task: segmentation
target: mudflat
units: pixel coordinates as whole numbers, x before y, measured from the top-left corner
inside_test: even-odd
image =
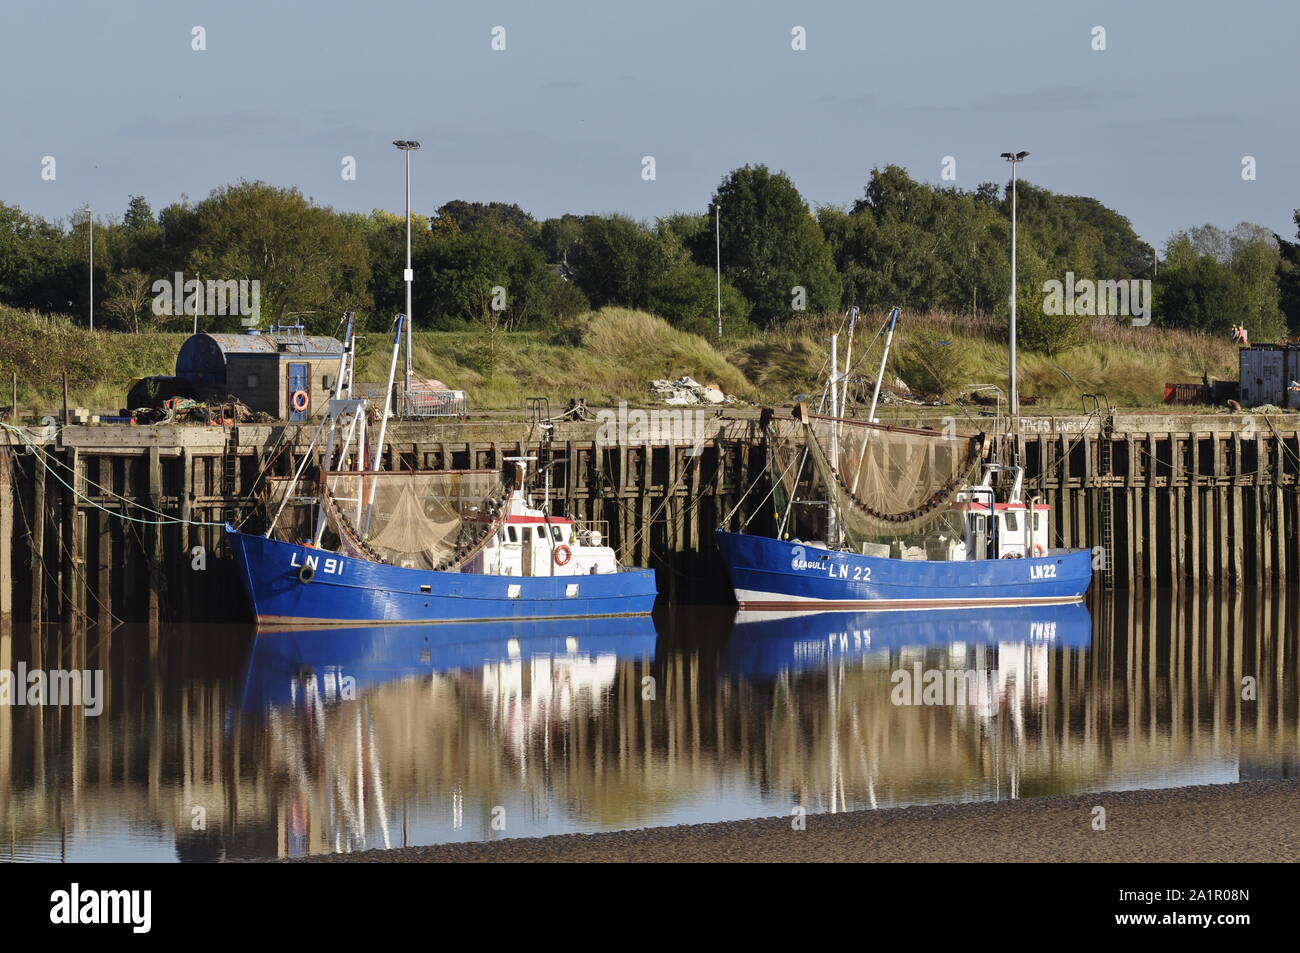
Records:
[[[590,834],[572,834],[290,858],[298,862],[736,862],[1292,862],[1300,859],[1300,781],[1255,781],[1230,784],[1100,793],[807,815],[804,830],[794,830],[790,816]],[[1098,807],[1103,808],[1105,829],[1098,829]]]

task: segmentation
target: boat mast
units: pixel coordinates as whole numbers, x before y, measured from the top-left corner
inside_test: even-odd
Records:
[[[396,329],[394,343],[378,435],[371,457],[371,469],[377,472],[380,468],[386,431],[391,409],[396,368],[403,341],[403,332],[406,315],[398,314],[395,325]],[[373,509],[377,486],[377,481],[371,477],[371,485],[367,501],[366,524],[362,534],[368,534],[371,521],[373,517]]]
[[[839,472],[838,462],[839,450],[838,385],[838,334],[833,334],[831,340],[831,376],[829,384],[830,388],[832,418],[831,423],[831,450],[830,457],[831,469],[837,479]],[[834,549],[839,549],[842,543],[839,517],[832,494],[833,487],[827,486],[827,545]]]
[[[325,496],[327,489],[327,473],[336,468],[335,459],[335,449],[340,406],[337,402],[345,398],[350,390],[354,312],[345,312],[346,324],[334,388],[327,406],[328,434],[319,469],[317,515],[311,543],[319,548],[327,523]],[[346,455],[348,447],[358,422],[355,415],[338,450],[339,467]]]
[[[344,399],[350,397],[351,383],[351,376],[350,360],[352,344],[354,319],[354,312],[348,311],[346,315],[346,326],[343,341],[343,350],[341,355],[335,384],[333,398]],[[328,459],[325,464],[329,465]]]
[[[842,377],[843,385],[840,400],[839,412],[834,415],[841,417],[845,416],[848,394],[848,376],[850,371],[856,324],[859,310],[856,305],[850,309],[848,330],[849,340],[844,363],[844,372]]]
[[[901,309],[894,307],[890,313],[885,342],[872,398],[868,420],[873,423],[877,422],[876,413],[878,402],[896,323]]]
[[[345,386],[350,390],[354,312],[345,312],[346,326],[335,391],[329,402],[328,409],[316,431],[306,453],[296,470],[264,534],[265,538],[270,538],[308,463],[312,458],[312,453],[323,432],[328,434],[322,456],[320,492],[324,492],[324,474],[330,469],[335,443],[337,424],[336,401]],[[325,521],[323,500],[318,503],[316,528],[313,534],[313,545],[319,546]],[[346,452],[347,440],[339,451],[340,459]]]

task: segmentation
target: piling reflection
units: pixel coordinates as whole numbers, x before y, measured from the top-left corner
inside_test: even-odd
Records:
[[[1257,600],[1159,597],[1112,604],[984,611],[758,616],[702,608],[656,618],[264,632],[209,627],[162,632],[46,630],[0,636],[0,667],[104,668],[106,698],[99,718],[77,708],[0,706],[0,859],[203,859],[297,855],[413,844],[787,814],[797,805],[811,812],[1295,775],[1299,736],[1293,615],[1281,593]]]

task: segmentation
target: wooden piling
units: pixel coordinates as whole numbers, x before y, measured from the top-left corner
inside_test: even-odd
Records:
[[[163,497],[161,455],[158,446],[150,446],[148,450],[148,506],[153,513],[146,514],[150,521],[145,536],[148,547],[148,572],[150,583],[147,593],[147,622],[151,648],[156,648],[161,618],[161,589],[164,584],[165,576],[163,572],[163,528],[159,523]]]
[[[7,611],[35,622],[89,617],[109,630],[115,617],[159,627],[161,621],[205,617],[203,613],[238,610],[237,600],[204,597],[205,592],[230,592],[237,585],[218,528],[188,524],[217,519],[240,504],[222,476],[229,443],[209,428],[95,428],[71,426],[60,433],[63,446],[45,445],[42,454],[57,454],[76,491],[50,481],[39,454],[6,451],[11,505],[4,505],[0,484],[0,534],[7,542]],[[1300,556],[1297,503],[1297,435],[1290,431],[1246,438],[1217,418],[1187,428],[1186,417],[1149,432],[1126,425],[1099,433],[1094,421],[1030,436],[1019,449],[1027,468],[1027,491],[1053,507],[1053,545],[1090,548],[1101,543],[1104,495],[1110,494],[1116,587],[1248,585],[1287,581]],[[396,433],[384,456],[406,467],[492,466],[506,455],[552,457],[556,503],[574,517],[607,522],[608,538],[625,562],[658,568],[664,598],[726,600],[726,578],[714,555],[712,529],[729,514],[729,528],[762,533],[776,531],[759,428],[752,422],[724,421],[709,436],[700,455],[689,456],[687,444],[610,445],[562,424],[549,448],[524,428],[490,424],[427,424],[425,430]],[[236,483],[241,491],[283,437],[281,427],[244,427]],[[272,466],[281,477],[291,474],[311,435],[288,430],[289,447]],[[177,513],[185,524],[152,525],[158,516],[120,501],[116,493],[160,513]],[[207,572],[190,569],[193,545],[207,545]],[[1009,459],[1016,449],[1008,439],[995,444],[997,459]],[[126,523],[118,513],[147,521]],[[1114,440],[1109,455],[1101,442]]]
[[[9,638],[13,623],[15,576],[13,562],[15,491],[13,476],[14,453],[6,446],[0,448],[0,638]],[[0,664],[0,671],[8,667]]]

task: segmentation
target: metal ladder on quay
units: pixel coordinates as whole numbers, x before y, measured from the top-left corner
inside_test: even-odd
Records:
[[[1107,484],[1101,490],[1099,505],[1099,515],[1102,556],[1100,571],[1103,591],[1112,593],[1115,589],[1114,562],[1114,489]],[[1114,408],[1102,403],[1105,399],[1104,394],[1084,394],[1085,401],[1091,397],[1093,404],[1092,414],[1098,417],[1099,430],[1098,453],[1098,477],[1109,478],[1114,475],[1113,460]]]
[[[226,438],[221,459],[221,469],[220,492],[229,502],[237,493],[238,470],[239,430],[238,425],[232,424],[226,428]],[[238,506],[228,505],[222,509],[225,520],[234,520],[238,515]]]

